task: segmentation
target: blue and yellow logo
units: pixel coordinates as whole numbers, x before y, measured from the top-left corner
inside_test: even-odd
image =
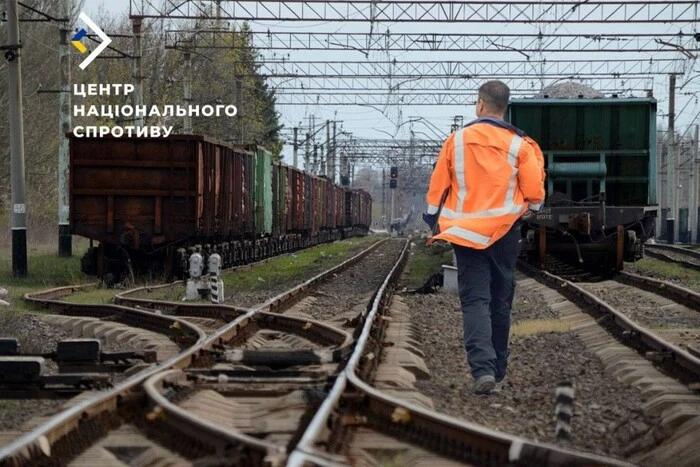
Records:
[[[87,53],[87,49],[80,40],[81,39],[86,36],[87,36],[87,31],[84,29],[79,30],[74,37],[69,41],[82,54]]]
[[[95,24],[84,12],[80,12],[79,18],[86,24],[88,28],[96,34],[102,41],[79,65],[80,68],[84,70],[88,65],[108,47],[112,40],[112,39],[105,34],[100,27]],[[82,28],[72,37],[71,42],[81,54],[85,54],[88,50],[81,41],[88,33],[86,29]]]
[[[85,36],[87,35],[87,31],[84,29],[82,29],[74,35],[71,40],[71,42],[76,49],[82,54],[86,53],[88,49],[82,44],[81,39]]]

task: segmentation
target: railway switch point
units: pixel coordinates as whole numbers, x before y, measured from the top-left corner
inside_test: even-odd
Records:
[[[0,355],[4,356],[17,355],[19,351],[20,346],[18,340],[15,338],[0,338]]]
[[[89,339],[80,338],[76,339],[66,339],[58,343],[56,354],[56,362],[63,363],[69,362],[74,363],[80,362],[97,364],[100,362],[101,348],[101,341],[98,339]]]

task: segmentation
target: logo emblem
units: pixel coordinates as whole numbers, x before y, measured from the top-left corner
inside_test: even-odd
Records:
[[[82,54],[86,53],[87,52],[87,48],[80,42],[82,38],[86,35],[87,35],[87,31],[84,29],[82,29],[72,37],[71,42],[76,49]]]
[[[84,12],[80,12],[79,18],[99,37],[103,40],[79,65],[80,69],[84,70],[89,64],[107,48],[112,41],[112,39],[103,32],[100,27],[95,24]],[[82,29],[71,38],[71,42],[82,54],[86,53],[88,49],[82,44],[81,39],[87,35],[86,29]]]

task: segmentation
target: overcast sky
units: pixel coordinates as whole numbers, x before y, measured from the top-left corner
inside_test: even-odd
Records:
[[[371,138],[387,138],[387,133],[396,134],[399,138],[408,136],[408,125],[404,125],[397,130],[396,126],[414,116],[424,117],[429,123],[418,122],[413,125],[414,130],[433,137],[442,129],[446,137],[454,115],[463,114],[466,122],[474,116],[474,106],[386,106],[384,112],[366,107],[352,106],[326,106],[304,105],[300,106],[278,106],[284,125],[288,128],[294,127],[311,115],[315,115],[317,122],[333,119],[344,121],[343,128],[358,137]],[[517,34],[542,32],[546,34],[610,34],[612,30],[617,34],[629,34],[644,28],[645,34],[678,33],[679,25],[654,24],[575,25],[544,23],[536,24],[519,24],[409,23],[375,23],[372,27],[372,32],[383,32],[389,29],[393,32],[420,33],[483,33],[504,32]],[[368,56],[358,51],[320,52],[291,51],[290,60],[318,60],[322,57],[330,57],[337,60],[370,61],[393,59],[401,61],[420,60],[454,61],[463,60],[522,60],[523,56],[516,52],[476,53],[434,52],[391,52],[371,51]],[[684,88],[677,91],[677,127],[682,130],[692,122],[698,123],[700,83],[700,65],[688,61],[687,66],[693,71],[684,78],[679,78],[679,85],[685,84]],[[371,26],[367,23],[311,23],[269,22],[252,22],[251,27],[256,31],[300,32],[320,31],[327,32],[369,32]],[[571,59],[605,59],[614,60],[625,57],[650,59],[679,57],[679,53],[669,54],[588,54],[559,53],[530,59],[566,60]],[[90,15],[97,15],[101,9],[118,14],[129,15],[129,0],[87,0],[84,9]],[[668,78],[661,76],[656,76],[647,81],[659,103],[659,113],[665,115],[668,109]],[[697,32],[698,24],[687,23],[679,28],[685,33]],[[275,85],[294,86],[293,82],[283,83],[278,79],[269,83]],[[264,56],[271,57],[272,51],[263,51]],[[160,4],[161,0],[148,0],[153,4]],[[684,79],[695,77],[687,85]],[[284,154],[290,154],[291,150],[286,149]],[[275,51],[279,54],[289,52]]]

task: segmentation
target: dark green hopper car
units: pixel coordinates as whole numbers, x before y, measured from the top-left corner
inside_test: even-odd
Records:
[[[608,271],[621,270],[624,262],[642,258],[644,241],[653,236],[658,208],[656,194],[657,159],[656,154],[656,100],[649,98],[608,98],[582,99],[525,99],[512,101],[506,117],[512,123],[523,130],[539,144],[545,157],[547,198],[543,209],[527,222],[524,228],[526,241],[524,250],[532,263],[545,267],[547,254],[575,263]]]

